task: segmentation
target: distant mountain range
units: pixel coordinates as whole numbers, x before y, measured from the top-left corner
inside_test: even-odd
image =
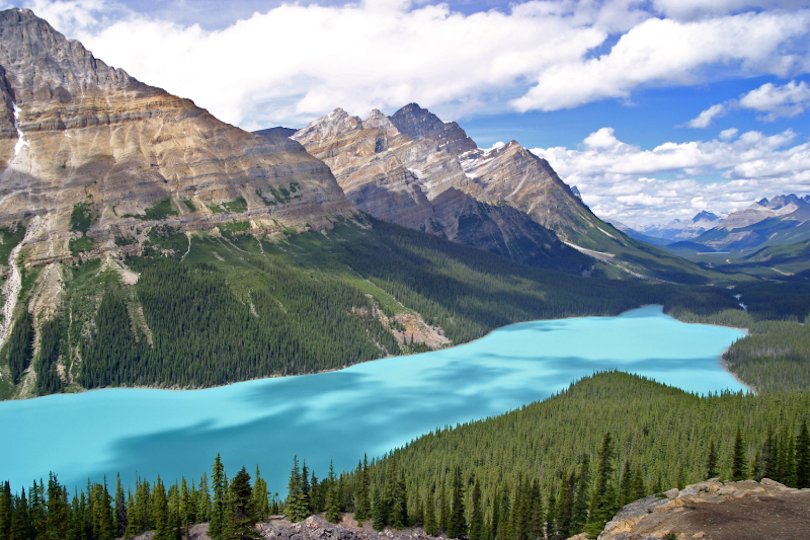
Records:
[[[777,246],[810,241],[810,195],[786,194],[770,198],[763,198],[745,209],[733,212],[726,217],[707,211],[700,212],[690,220],[675,220],[663,226],[647,226],[633,230],[625,226],[620,227],[631,236],[645,241],[677,250],[712,251],[750,251],[769,246]]]

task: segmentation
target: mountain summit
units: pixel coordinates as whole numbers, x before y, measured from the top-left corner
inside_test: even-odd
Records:
[[[320,226],[333,215],[352,211],[327,167],[307,154],[301,146],[289,140],[268,140],[223,123],[192,103],[137,81],[122,70],[112,68],[94,56],[78,42],[68,40],[28,9],[11,9],[0,12],[0,215],[5,224],[28,221],[29,262],[71,258],[69,243],[81,233],[71,229],[71,217],[78,208],[88,215],[86,248],[98,252],[116,250],[115,237],[140,238],[147,223],[163,218],[184,230],[209,230],[241,214],[256,227],[279,227],[279,223]]]
[[[388,117],[376,109],[364,120],[337,109],[298,132],[292,137],[303,144],[309,152],[329,165],[347,196],[362,210],[379,219],[491,251],[525,263],[564,269],[578,273],[591,269],[592,261],[561,241],[554,232],[519,209],[505,203],[503,194],[486,194],[486,182],[476,180],[479,168],[471,162],[479,152],[474,141],[454,122],[446,123],[429,111],[412,102]],[[481,167],[500,153],[492,153],[480,161]]]
[[[302,143],[310,153],[329,165],[347,196],[362,210],[380,219],[495,252],[525,263],[587,273],[598,262],[623,275],[660,275],[661,264],[675,264],[631,239],[593,214],[574,190],[564,183],[547,161],[533,154],[515,141],[481,150],[457,123],[443,121],[426,109],[412,102],[388,117],[375,109],[365,120],[338,109],[298,131],[292,138]]]

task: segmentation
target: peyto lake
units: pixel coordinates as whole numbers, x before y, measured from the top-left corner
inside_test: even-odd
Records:
[[[682,323],[663,314],[660,307],[648,306],[613,317],[592,317],[529,322],[504,327],[475,342],[435,352],[386,359],[359,364],[340,371],[311,375],[259,380],[204,390],[180,391],[138,389],[111,389],[0,403],[0,423],[5,437],[0,449],[0,479],[9,479],[16,490],[53,470],[70,487],[83,485],[88,478],[113,480],[119,470],[125,484],[132,485],[137,473],[151,480],[158,474],[169,481],[181,475],[197,477],[209,468],[216,453],[220,451],[230,474],[244,463],[251,471],[258,463],[272,490],[284,493],[293,455],[305,458],[322,478],[332,458],[338,471],[354,467],[365,451],[375,457],[435,428],[494,415],[546,397],[567,387],[571,382],[600,370],[621,369],[698,393],[743,388],[718,362],[723,351],[745,332],[730,328]]]

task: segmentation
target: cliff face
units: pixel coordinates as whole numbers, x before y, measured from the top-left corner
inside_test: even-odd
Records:
[[[456,123],[445,123],[428,111],[411,103],[388,118],[378,110],[363,120],[338,109],[296,133],[292,138],[303,144],[309,152],[329,165],[347,196],[361,209],[379,219],[491,251],[527,263],[581,272],[589,270],[593,262],[563,243],[548,225],[564,222],[570,213],[568,206],[589,213],[557,177],[538,178],[543,162],[523,149],[524,163],[519,163],[512,150],[520,145],[510,145],[506,151],[482,152]],[[550,214],[549,205],[564,209],[545,221],[534,217]],[[530,198],[543,197],[542,202]]]
[[[29,263],[69,256],[70,215],[79,202],[90,206],[96,218],[87,234],[96,239],[96,250],[114,249],[113,237],[134,234],[152,220],[146,210],[163,201],[164,217],[183,230],[204,230],[236,217],[253,220],[254,226],[307,225],[324,226],[332,216],[353,211],[326,166],[306,153],[300,145],[285,139],[266,140],[219,121],[193,103],[137,81],[122,70],[109,67],[75,41],[70,41],[28,10],[12,9],[0,12],[0,226],[37,218],[37,233],[27,240]]]

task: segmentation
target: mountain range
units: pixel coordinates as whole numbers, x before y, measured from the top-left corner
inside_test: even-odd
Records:
[[[756,249],[768,246],[781,245],[805,241],[810,238],[810,195],[801,196],[793,194],[786,194],[769,198],[764,198],[741,210],[733,212],[724,217],[708,211],[702,211],[688,221],[675,220],[666,225],[641,227],[635,231],[626,229],[630,235],[645,239],[658,245],[668,245],[675,248],[684,248],[683,244],[707,251],[740,251]]]
[[[649,302],[667,303],[693,293],[670,282],[700,284],[724,277],[634,240],[595,216],[548,164],[515,142],[481,150],[455,122],[447,123],[414,103],[388,117],[376,110],[364,121],[339,109],[299,131],[277,127],[254,135],[221,122],[192,102],[147,85],[97,59],[78,42],[69,40],[27,9],[0,11],[0,259],[3,263],[0,333],[0,398],[114,385],[205,386],[256,377],[330,369],[372,358],[445,346],[479,337],[496,326],[530,318],[611,312]],[[735,305],[727,293],[708,292],[702,299],[712,305]]]

